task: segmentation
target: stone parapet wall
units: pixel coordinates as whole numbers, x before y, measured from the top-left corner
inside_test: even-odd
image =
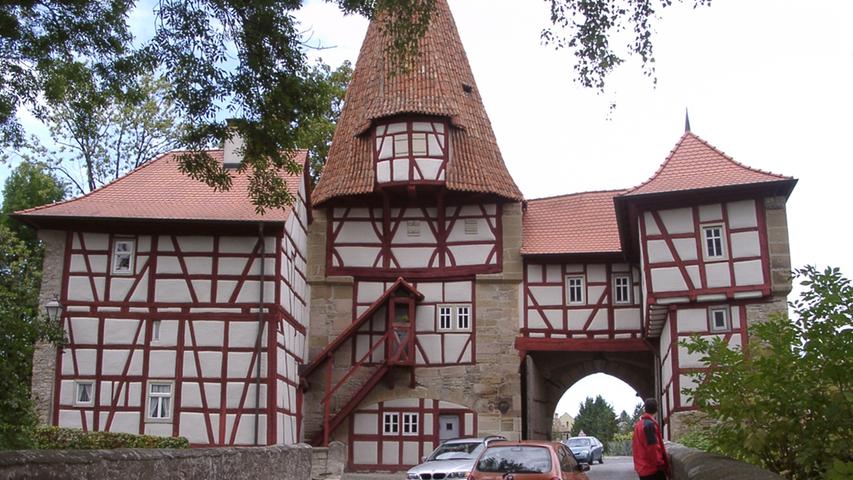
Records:
[[[756,480],[782,480],[783,477],[756,466],[722,456],[688,448],[678,444],[671,443],[666,446],[669,455],[672,472],[671,480],[739,480],[743,479]]]
[[[225,480],[258,479],[303,480],[311,478],[312,466],[312,448],[305,446],[277,446],[254,448],[222,448],[177,450],[167,449],[129,449],[78,451],[70,450],[30,450],[7,452],[0,452],[0,480],[11,479],[39,479],[44,478],[122,480],[145,478],[165,478]]]

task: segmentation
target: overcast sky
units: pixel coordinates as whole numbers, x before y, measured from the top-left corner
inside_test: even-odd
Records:
[[[540,33],[550,17],[545,0],[450,0],[451,7],[507,166],[527,199],[574,192],[635,186],[652,175],[683,133],[684,111],[689,108],[692,131],[741,162],[754,167],[794,176],[800,180],[787,205],[793,264],[838,265],[849,276],[853,275],[853,255],[848,247],[850,228],[851,151],[849,139],[853,138],[853,31],[848,24],[853,15],[853,2],[842,0],[713,0],[711,7],[695,9],[679,5],[663,10],[655,27],[657,86],[644,76],[637,60],[626,62],[610,79],[604,96],[573,83],[572,56],[566,51],[556,51],[540,44]],[[335,6],[320,0],[307,0],[299,15],[313,40],[334,48],[313,52],[335,67],[344,60],[355,62],[368,22],[357,16],[343,17]],[[618,411],[634,407],[633,391],[622,382],[597,374],[571,388],[557,409],[574,414],[585,395],[603,394]],[[152,20],[150,12],[141,10],[131,17],[138,31],[146,31]],[[8,167],[1,166],[0,181],[6,176]],[[609,114],[609,103],[615,102],[617,108]]]

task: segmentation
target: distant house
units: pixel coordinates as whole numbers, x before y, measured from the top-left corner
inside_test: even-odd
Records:
[[[552,438],[558,440],[567,439],[571,437],[571,429],[575,418],[567,413],[560,415],[555,413],[552,429]]]

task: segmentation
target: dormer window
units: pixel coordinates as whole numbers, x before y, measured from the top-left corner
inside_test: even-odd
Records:
[[[375,140],[376,182],[382,184],[418,182],[427,183],[439,183],[444,181],[447,155],[446,125],[444,121],[423,119],[417,120],[397,121],[377,126],[374,131]]]

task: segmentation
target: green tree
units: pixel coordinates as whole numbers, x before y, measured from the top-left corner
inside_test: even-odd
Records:
[[[15,114],[24,107],[44,119],[50,107],[74,100],[83,112],[96,109],[103,99],[138,92],[142,73],[160,72],[170,80],[169,92],[180,117],[188,123],[180,138],[180,146],[195,153],[181,157],[182,171],[219,189],[229,189],[231,176],[202,149],[223,142],[232,132],[221,119],[223,111],[237,112],[244,120],[235,126],[245,142],[245,161],[241,168],[250,172],[249,195],[260,211],[281,206],[292,200],[275,169],[299,170],[290,153],[299,148],[305,132],[328,105],[305,54],[308,41],[293,14],[304,4],[301,0],[200,1],[164,0],[154,3],[154,30],[150,39],[133,38],[127,21],[138,2],[131,0],[47,0],[36,2],[27,0],[0,3],[0,143],[23,143],[25,136]],[[545,0],[551,4],[550,26],[541,33],[545,43],[574,52],[576,76],[581,85],[602,89],[606,76],[630,54],[639,55],[648,74],[653,75],[652,31],[657,10],[671,5],[672,0],[643,0],[632,2],[613,0]],[[386,56],[398,72],[410,68],[435,7],[435,0],[325,0],[338,6],[343,12],[383,18],[383,30],[393,38]],[[609,40],[618,31],[632,31],[633,41],[619,54]],[[708,4],[710,0],[683,0],[698,5]]]
[[[615,412],[612,406],[599,394],[595,399],[588,397],[581,403],[578,414],[575,419],[571,431],[572,436],[578,435],[581,431],[588,436],[596,436],[603,444],[611,440],[617,431],[617,422]]]
[[[853,465],[850,441],[853,436],[853,316],[853,286],[837,269],[828,268],[821,272],[810,266],[796,271],[805,289],[798,299],[788,304],[794,315],[791,321],[784,315],[778,315],[765,322],[750,326],[750,339],[746,349],[731,348],[720,338],[695,337],[683,343],[691,353],[700,353],[704,362],[713,368],[696,374],[698,387],[685,390],[704,414],[714,420],[704,432],[712,450],[759,465],[791,479],[822,478],[828,470],[849,471]]]
[[[9,217],[13,212],[62,200],[65,196],[65,189],[63,184],[40,164],[21,163],[14,169],[6,180],[3,195],[3,201],[0,210],[0,224],[8,229],[19,239],[25,242],[31,251],[36,251],[38,244],[35,232],[29,227]]]
[[[350,62],[346,61],[334,71],[327,65],[321,62],[313,67],[311,75],[315,77],[319,87],[318,92],[322,102],[326,105],[326,109],[315,113],[315,116],[304,119],[306,126],[297,142],[302,148],[308,149],[310,170],[310,174],[314,182],[318,181],[327,157],[336,125],[344,104],[346,89],[352,78],[353,69]]]
[[[51,146],[44,144],[35,135],[14,151],[21,160],[47,166],[68,182],[78,194],[87,193],[116,179],[154,157],[173,148],[177,144],[181,129],[174,101],[169,97],[169,82],[146,75],[139,79],[138,91],[126,92],[116,96],[104,95],[92,100],[93,87],[83,82],[71,88],[63,101],[44,107],[42,119],[50,131]]]
[[[622,434],[632,432],[633,426],[632,418],[631,418],[624,409],[619,415],[617,419],[617,432]]]
[[[41,255],[35,255],[27,244],[16,237],[12,231],[4,225],[0,225],[0,449],[21,448],[31,446],[30,429],[35,426],[37,421],[30,395],[30,385],[33,349],[36,342],[42,340],[58,342],[64,337],[58,325],[49,323],[38,311],[38,297],[41,275]]]

